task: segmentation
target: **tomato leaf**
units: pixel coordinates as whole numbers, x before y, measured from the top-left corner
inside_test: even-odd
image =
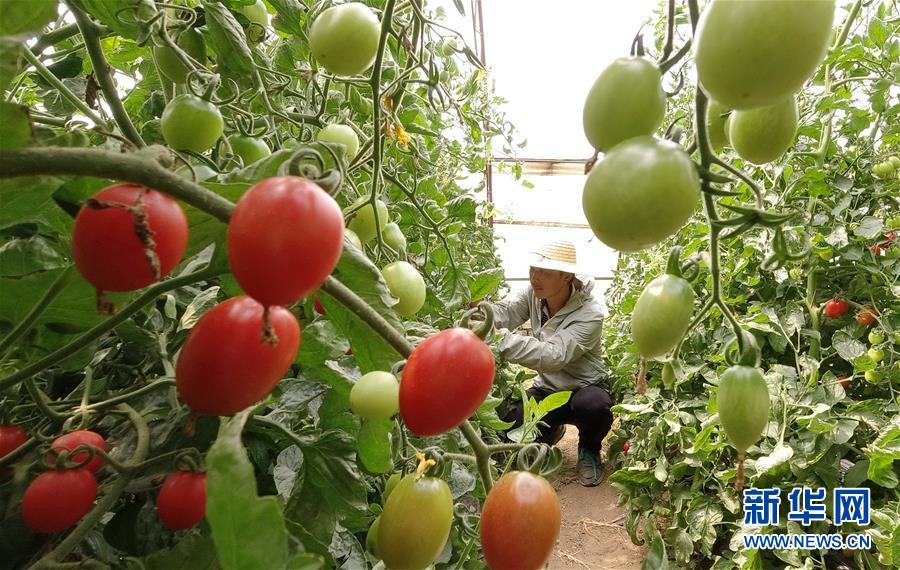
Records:
[[[657,536],[653,541],[642,566],[642,570],[667,570],[669,566],[666,551],[666,547],[664,542],[660,536]]]
[[[206,15],[209,32],[207,36],[213,49],[217,54],[219,63],[236,74],[250,74],[253,69],[252,55],[246,41],[244,32],[234,15],[223,5],[218,2],[203,1],[203,5]]]
[[[127,38],[138,39],[145,31],[145,27],[139,20],[152,16],[156,11],[155,6],[151,0],[82,0],[82,5],[92,16],[118,34]]]
[[[0,0],[0,36],[10,36],[38,32],[57,17],[57,0],[30,0],[26,2],[19,0]]]
[[[0,102],[0,149],[5,150],[18,148],[26,146],[33,138],[32,128],[28,108],[8,102]]]
[[[216,557],[215,547],[211,537],[194,534],[179,541],[173,548],[157,552],[142,560],[144,567],[148,570],[169,570],[173,568],[189,568],[197,570],[215,570],[219,568]]]
[[[287,536],[279,504],[275,497],[261,497],[257,495],[254,471],[241,440],[241,432],[250,412],[245,411],[222,423],[218,437],[207,454],[206,460],[208,473],[207,488],[207,519],[211,527],[219,562],[224,570],[266,568],[279,568],[284,566],[287,556]]]
[[[372,473],[388,473],[393,467],[391,452],[391,434],[394,424],[391,419],[363,421],[358,438],[358,454],[363,466]]]

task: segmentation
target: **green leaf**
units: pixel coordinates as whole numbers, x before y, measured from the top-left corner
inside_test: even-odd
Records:
[[[792,447],[788,445],[780,444],[767,456],[761,457],[756,460],[756,470],[758,476],[790,460],[794,456],[794,451]]]
[[[473,278],[469,283],[469,289],[471,298],[475,300],[483,299],[496,291],[505,279],[503,268],[498,267],[473,274]]]
[[[57,18],[57,0],[0,0],[0,36],[10,36],[22,34],[34,34]]]
[[[157,552],[142,560],[145,570],[170,570],[178,568],[197,570],[216,570],[220,568],[216,558],[215,546],[211,537],[194,534],[179,540],[173,548]]]
[[[294,36],[305,37],[305,32],[304,23],[306,19],[307,8],[298,0],[269,0],[268,3],[276,10],[276,15],[273,19],[272,24],[275,29]]]
[[[157,12],[153,0],[81,0],[82,6],[96,19],[119,35],[132,39],[139,39],[146,31],[146,27],[140,20],[148,20]]]
[[[850,336],[843,332],[836,332],[832,338],[832,343],[839,356],[847,362],[851,362],[858,357],[866,353],[866,348],[864,344],[851,338]]]
[[[207,453],[206,460],[208,476],[207,485],[207,519],[211,527],[218,558],[224,570],[235,570],[284,567],[287,557],[287,536],[279,503],[275,497],[258,497],[256,489],[256,480],[253,467],[241,440],[241,433],[249,412],[244,411],[221,424],[218,438]]]
[[[883,222],[879,219],[869,216],[865,216],[860,222],[859,226],[854,229],[854,234],[867,239],[872,239],[880,235],[884,228]]]
[[[61,180],[53,177],[21,177],[19,178],[0,180],[0,231],[14,225],[31,222],[46,226],[60,233],[68,235],[71,231],[73,220],[53,202],[53,194],[61,184]]]
[[[667,570],[669,567],[665,544],[660,536],[656,536],[653,541],[642,566],[642,570]]]
[[[56,244],[41,236],[37,235],[29,238],[22,238],[12,239],[0,246],[0,277],[7,278],[19,278],[38,272],[61,268],[68,266],[65,255]]]
[[[206,13],[206,19],[209,32],[207,36],[210,44],[217,55],[217,60],[220,64],[236,74],[246,75],[252,73],[253,69],[252,55],[246,40],[245,32],[231,11],[220,3],[204,0],[202,4]]]
[[[389,419],[364,421],[360,430],[358,438],[358,454],[363,465],[368,471],[378,474],[390,472],[393,467],[391,452],[391,433],[395,423]]]
[[[26,146],[34,139],[28,108],[26,107],[7,102],[0,102],[0,150],[9,150]]]
[[[22,43],[6,38],[0,38],[0,92],[5,91],[9,85],[19,72],[21,59],[19,55],[23,45]]]
[[[570,391],[559,391],[552,394],[543,399],[539,403],[538,408],[541,418],[548,413],[567,404],[571,398],[572,392]]]

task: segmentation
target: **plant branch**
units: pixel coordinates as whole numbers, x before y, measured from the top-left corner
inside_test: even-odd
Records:
[[[675,17],[675,8],[676,0],[668,0],[667,27],[667,33],[666,42],[662,53],[659,59],[661,62],[666,60],[670,55],[673,49],[674,41],[674,31],[675,27],[674,23]]]
[[[116,86],[111,73],[111,68],[105,57],[100,41],[100,28],[81,10],[73,2],[69,2],[72,13],[80,30],[96,76],[107,103],[120,130],[126,138],[139,148],[146,146],[126,111],[117,93]]]
[[[82,99],[77,96],[58,78],[28,49],[21,50],[22,55],[41,77],[55,88],[60,94],[77,108],[81,112],[88,117],[96,124],[108,128],[108,124],[91,109]]]

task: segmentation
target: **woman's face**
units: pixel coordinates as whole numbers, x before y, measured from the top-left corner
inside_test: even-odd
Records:
[[[529,274],[530,280],[535,296],[539,299],[546,299],[557,295],[570,287],[572,274],[560,271],[541,268],[531,267]]]

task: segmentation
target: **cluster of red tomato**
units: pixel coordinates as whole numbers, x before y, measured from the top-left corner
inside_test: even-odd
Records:
[[[850,305],[846,300],[838,299],[830,299],[823,305],[823,312],[825,316],[834,319],[839,318],[849,311]],[[868,327],[874,324],[877,320],[878,310],[870,306],[865,306],[856,313],[855,319],[858,324],[863,327]]]

